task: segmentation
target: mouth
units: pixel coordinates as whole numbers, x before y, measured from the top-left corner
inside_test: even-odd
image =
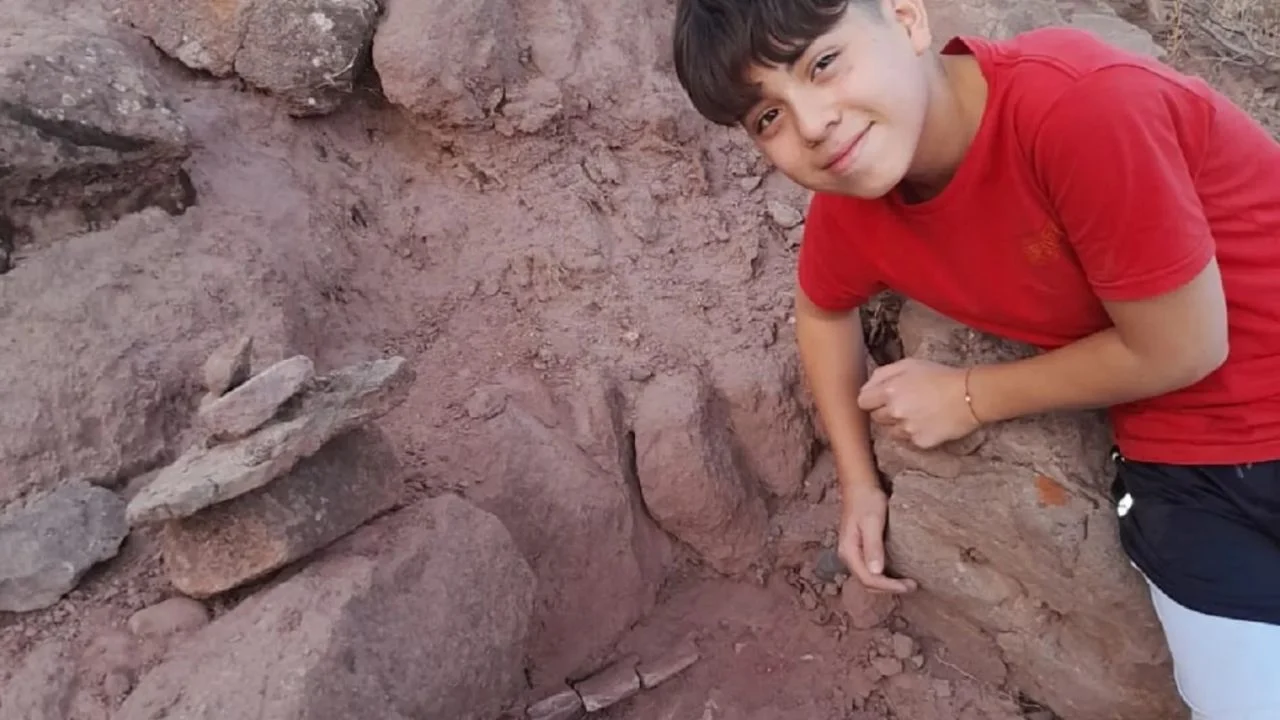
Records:
[[[853,158],[869,131],[874,123],[870,123],[843,146],[833,155],[826,161],[822,167],[823,170],[830,170],[839,166],[847,165],[847,161]]]

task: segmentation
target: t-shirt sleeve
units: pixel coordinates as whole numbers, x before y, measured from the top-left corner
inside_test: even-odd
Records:
[[[856,251],[855,239],[851,233],[849,211],[840,198],[818,192],[814,197],[807,212],[798,262],[797,279],[800,288],[811,301],[821,308],[835,312],[844,312],[858,307],[884,287],[878,277]]]
[[[1213,105],[1187,87],[1139,66],[1115,66],[1095,71],[1075,81],[1048,112],[1032,142],[1031,151],[1037,176],[1098,298],[1113,301],[1146,299],[1173,290],[1193,279],[1215,255],[1215,243],[1194,182],[1213,121]]]

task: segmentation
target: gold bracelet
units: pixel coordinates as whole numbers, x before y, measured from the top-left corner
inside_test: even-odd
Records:
[[[983,423],[981,419],[976,412],[973,405],[973,400],[970,388],[970,377],[973,371],[973,366],[966,369],[964,380],[964,398],[972,416],[977,424],[982,425]]]

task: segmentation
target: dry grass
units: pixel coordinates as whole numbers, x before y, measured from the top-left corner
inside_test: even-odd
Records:
[[[1181,69],[1204,76],[1242,105],[1280,138],[1280,0],[1144,0],[1148,27],[1168,51],[1168,61]]]

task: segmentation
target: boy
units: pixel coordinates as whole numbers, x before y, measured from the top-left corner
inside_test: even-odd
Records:
[[[1244,113],[1202,82],[1069,29],[1042,29],[1002,42],[966,37],[952,39],[937,53],[922,0],[680,0],[674,38],[677,75],[696,108],[714,123],[743,126],[769,160],[792,180],[814,191],[799,259],[796,330],[800,355],[835,454],[843,494],[840,553],[855,575],[874,591],[909,592],[916,582],[884,574],[883,534],[887,509],[868,442],[868,421],[925,449],[966,435],[983,424],[1056,409],[1110,408],[1117,444],[1116,510],[1125,551],[1147,579],[1173,656],[1179,688],[1197,718],[1244,720],[1280,717],[1280,146]],[[970,326],[1045,349],[1027,360],[957,369],[910,359],[879,368],[866,379],[857,307],[882,288],[891,288]]]

